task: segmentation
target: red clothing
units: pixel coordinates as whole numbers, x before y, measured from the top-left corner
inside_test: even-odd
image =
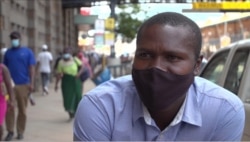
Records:
[[[81,53],[77,53],[79,54],[77,55],[80,60],[81,60],[84,65],[85,68],[86,66],[89,71],[90,73],[90,76],[94,75],[93,74],[91,66],[90,66],[88,58],[87,58],[82,54],[84,53],[79,52]]]

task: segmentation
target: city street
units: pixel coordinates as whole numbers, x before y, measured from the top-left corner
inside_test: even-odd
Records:
[[[69,117],[68,115],[64,110],[62,102],[62,97],[60,89],[56,93],[54,90],[54,83],[51,83],[50,88],[50,94],[46,96],[42,96],[42,92],[37,92],[33,94],[34,97],[36,101],[36,105],[32,107],[29,103],[27,114],[28,112],[28,118],[26,128],[26,132],[25,132],[23,141],[27,141],[38,142],[38,141],[45,142],[51,141],[52,142],[58,141],[63,142],[68,142],[73,140],[72,128],[73,120],[69,121]],[[88,91],[96,86],[89,80],[87,80],[84,86],[84,92]],[[6,130],[4,135],[5,137],[6,135]],[[12,140],[16,141],[16,138]],[[16,137],[16,133],[15,136],[13,137]]]

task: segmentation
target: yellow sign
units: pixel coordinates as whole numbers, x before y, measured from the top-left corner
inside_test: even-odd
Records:
[[[114,45],[115,35],[113,32],[107,32],[109,33],[105,33],[105,44],[108,45]]]
[[[192,2],[193,8],[193,9],[197,9],[201,10],[199,9],[206,10],[204,9],[209,10],[207,9],[212,10],[221,9],[221,3],[211,2],[194,2],[193,4]]]
[[[115,22],[114,18],[109,18],[105,20],[105,29],[110,30],[114,30],[115,26]]]
[[[222,5],[222,9],[228,9],[231,10],[229,9],[244,10],[250,10],[250,2],[224,2]]]
[[[250,10],[250,2],[244,2],[238,1],[240,2],[196,2],[192,3],[193,7],[193,9],[198,10]]]

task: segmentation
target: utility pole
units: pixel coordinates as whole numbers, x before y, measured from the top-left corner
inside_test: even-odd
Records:
[[[111,12],[110,17],[115,19],[116,21],[115,7],[117,3],[117,0],[112,0],[110,1],[111,3],[110,4],[110,8]],[[110,56],[111,58],[115,58],[115,45],[113,45],[115,44],[111,45],[110,50]]]

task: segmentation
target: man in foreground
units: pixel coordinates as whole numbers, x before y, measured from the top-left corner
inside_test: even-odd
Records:
[[[194,77],[198,74],[202,60],[200,53],[202,41],[201,33],[199,27],[190,19],[178,13],[167,12],[155,15],[142,24],[137,34],[136,51],[133,64],[132,72],[132,76],[127,76],[109,81],[97,87],[91,91],[85,94],[78,107],[74,123],[74,140],[87,141],[240,141],[243,131],[245,120],[245,114],[243,104],[239,98],[234,94],[217,85],[214,84],[209,81],[199,77]]]

